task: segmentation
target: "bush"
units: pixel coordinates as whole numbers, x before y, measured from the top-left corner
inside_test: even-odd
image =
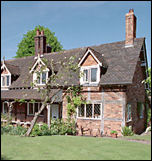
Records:
[[[124,126],[126,127],[122,127],[122,131],[121,132],[123,136],[133,136],[134,134],[130,127]]]
[[[74,121],[70,122],[69,120],[65,122],[62,120],[52,120],[51,123],[50,132],[51,130],[51,135],[75,135],[76,133],[75,123]]]
[[[21,126],[15,126],[17,127],[13,127],[9,133],[9,134],[14,135],[18,135],[22,136],[26,133],[27,129]]]
[[[25,134],[27,130],[27,129],[21,126],[17,126],[15,127],[12,125],[8,125],[4,126],[1,126],[1,134],[5,134],[3,133],[7,134],[14,135],[20,135],[21,136]]]
[[[111,134],[118,134],[118,132],[113,130],[112,129]]]
[[[31,136],[37,136],[54,135],[75,135],[76,133],[75,121],[73,120],[67,120],[65,123],[63,120],[59,120],[60,119],[56,120],[52,120],[51,123],[50,129],[49,129],[47,124],[42,124],[44,125],[40,126],[37,124],[36,123],[31,133]],[[27,129],[21,126],[14,127],[13,125],[4,125],[6,126],[1,126],[1,134],[6,133],[13,135],[24,135],[27,131]]]

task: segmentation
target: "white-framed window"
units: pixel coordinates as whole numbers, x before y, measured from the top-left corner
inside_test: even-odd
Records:
[[[81,69],[82,77],[80,79],[80,84],[90,83],[89,84],[99,83],[100,79],[100,69],[99,65],[95,65],[93,66],[82,66]]]
[[[32,116],[36,113],[34,112],[38,112],[41,107],[42,103],[38,102],[28,102],[27,107],[27,115],[30,115]],[[45,115],[44,114],[43,110],[42,113],[39,115],[41,116]]]
[[[138,102],[137,105],[138,114],[140,119],[144,118],[144,103]]]
[[[77,109],[77,118],[86,119],[101,119],[101,105],[103,104],[99,103],[93,103],[89,104],[83,104],[79,107]]]
[[[131,115],[131,104],[127,104],[127,121],[131,121],[132,120]]]
[[[42,72],[38,74],[38,73],[35,72],[33,75],[33,78],[34,84],[39,85],[45,85],[47,83],[48,75],[48,71],[42,71]]]
[[[9,107],[7,102],[3,102],[3,114],[4,114],[8,113],[9,109]]]
[[[5,75],[7,74],[2,74],[1,77],[1,87],[9,87],[11,84],[11,75],[9,74]]]

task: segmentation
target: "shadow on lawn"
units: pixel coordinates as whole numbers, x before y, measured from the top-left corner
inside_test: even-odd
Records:
[[[11,159],[3,155],[1,155],[1,160],[9,160]]]

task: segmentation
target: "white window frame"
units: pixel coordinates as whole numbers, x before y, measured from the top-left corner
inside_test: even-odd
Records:
[[[79,110],[78,112],[79,108],[78,106],[77,109],[77,119],[81,119],[92,120],[101,120],[102,118],[102,103],[94,102],[90,103],[88,103],[88,104],[92,104],[92,117],[90,118],[86,117],[86,106],[87,104],[84,104],[84,117],[79,117]],[[95,104],[99,104],[100,106],[100,117],[99,118],[95,118],[93,117],[94,115],[94,106]]]
[[[98,63],[97,65],[87,66],[82,66],[80,69],[81,74],[82,72],[82,76],[80,78],[80,84],[82,85],[87,83],[90,84],[95,84],[99,83],[100,79],[100,66]],[[93,68],[97,68],[96,81],[97,82],[91,82],[91,69]],[[83,75],[84,71],[83,73],[84,70],[88,70],[88,81],[84,81],[83,79]]]
[[[37,77],[38,77],[36,72],[33,73],[33,82],[34,84],[39,86],[43,86],[47,83],[48,79],[48,70],[43,70],[40,74],[40,83],[37,83]],[[44,85],[42,82],[42,73],[45,72],[46,72],[46,83]]]
[[[9,74],[1,74],[1,87],[8,87],[11,85],[11,73],[10,72],[4,63],[3,64],[1,67],[1,71],[2,69],[6,69],[8,73]],[[2,77],[5,77],[5,85],[3,86],[2,81]],[[6,77],[9,76],[9,85],[7,85],[7,81]]]
[[[132,120],[132,115],[131,108],[131,104],[129,102],[127,105],[127,122],[133,121]],[[128,115],[130,115],[130,118],[128,120]]]
[[[38,111],[41,107],[40,106],[41,102],[28,102],[27,105],[27,115],[30,116],[34,116],[35,114],[35,103],[38,103]],[[34,113],[33,114],[29,114],[29,104],[32,103],[33,103],[33,111]],[[42,115],[41,113],[40,116],[44,116],[44,114]]]
[[[1,74],[1,87],[9,87],[11,84],[11,74]],[[7,76],[9,76],[9,85],[7,85]],[[2,77],[6,78],[5,79],[5,84],[3,86],[3,81]]]
[[[4,104],[7,104],[8,108],[8,112],[9,111],[9,107],[7,102],[3,102],[3,109],[2,113],[4,114],[8,114],[4,112],[4,106],[5,108]]]

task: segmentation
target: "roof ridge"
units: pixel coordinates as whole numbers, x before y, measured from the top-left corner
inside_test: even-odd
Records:
[[[63,53],[70,51],[69,52],[73,50],[80,50],[90,47],[90,48],[104,45],[120,43],[125,42],[125,40],[121,40],[123,41],[116,41],[114,42],[101,44],[97,45],[87,46],[77,48],[67,49],[66,51],[66,49],[59,51],[48,53],[44,53],[44,57],[46,55],[51,55],[49,54],[53,55],[57,54],[58,53],[59,54],[60,53],[64,54]],[[29,59],[33,57],[34,59],[35,55],[31,56],[29,56],[18,58],[5,60],[8,61],[12,61],[16,60]],[[135,40],[140,39],[145,39],[145,37],[141,37],[139,38],[135,38]]]

